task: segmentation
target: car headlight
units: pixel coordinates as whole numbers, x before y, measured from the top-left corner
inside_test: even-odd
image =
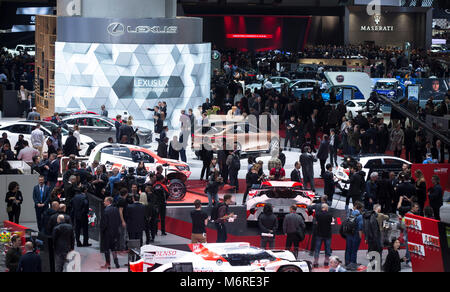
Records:
[[[188,165],[183,166],[177,165],[176,168],[180,171],[189,171],[190,169]]]
[[[389,92],[390,97],[391,96],[394,96],[396,94],[394,93],[396,92],[393,91]]]

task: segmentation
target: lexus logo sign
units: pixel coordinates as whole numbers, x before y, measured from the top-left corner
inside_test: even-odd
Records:
[[[150,33],[155,34],[176,34],[178,31],[178,26],[149,26],[145,25],[135,26],[126,26],[121,23],[111,23],[107,28],[108,33],[113,36],[119,36],[125,33],[136,34],[146,34]]]
[[[121,35],[125,33],[125,27],[123,24],[119,23],[111,23],[108,27],[107,29],[108,33],[112,35],[113,36],[117,36]]]

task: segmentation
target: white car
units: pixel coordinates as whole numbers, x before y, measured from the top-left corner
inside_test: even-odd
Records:
[[[367,100],[348,100],[345,104],[345,105],[347,109],[347,116],[350,120],[351,119],[357,116],[359,111],[363,112],[363,116],[367,115],[366,109],[367,111]],[[369,105],[369,109],[372,110],[376,107],[374,103],[370,101]],[[384,114],[380,111],[377,113],[377,117],[382,118]]]
[[[250,246],[250,243],[240,242],[235,243],[221,243],[191,244],[180,246],[180,249],[174,249],[152,245],[146,245],[140,248],[140,260],[128,263],[132,272],[241,272],[309,272],[313,269],[310,261],[297,260],[291,252],[282,250],[264,250],[260,248]]]
[[[362,171],[364,171],[366,175],[365,180],[369,180],[370,176],[374,172],[378,172],[380,179],[382,172],[394,172],[396,175],[402,171],[403,165],[408,165],[409,167],[412,163],[399,157],[382,155],[361,155],[353,157],[348,157],[344,158],[344,161],[341,166],[334,170],[334,174],[339,185],[342,190],[349,190],[349,184],[344,181],[349,181],[349,177],[350,173],[349,166],[358,162],[362,164]]]
[[[253,93],[256,89],[260,90],[262,88],[262,84],[264,84],[265,89],[272,89],[272,88],[279,92],[280,92],[284,85],[286,85],[290,83],[292,81],[288,78],[284,77],[274,76],[275,77],[271,77],[267,78],[261,83],[253,83],[246,86],[246,89],[250,89]]]
[[[156,153],[147,148],[131,145],[105,143],[101,143],[93,149],[88,160],[88,164],[92,164],[94,160],[98,161],[101,164],[105,165],[107,171],[111,171],[115,168],[121,169],[123,166],[128,169],[132,168],[136,169],[140,161],[144,162],[147,172],[156,172],[157,166],[162,166],[164,170],[164,174],[169,181],[168,188],[170,195],[169,199],[173,201],[178,201],[183,199],[186,193],[186,188],[185,183],[191,174],[189,166],[183,162],[159,157]]]
[[[53,130],[57,129],[58,127],[55,123],[40,121],[36,122],[32,121],[21,121],[19,122],[6,122],[0,124],[0,135],[3,133],[7,133],[8,138],[11,143],[11,147],[13,148],[19,139],[19,135],[24,135],[24,139],[29,142],[30,147],[31,145],[31,133],[34,129],[38,122],[39,123],[44,134],[46,139],[51,136]],[[80,146],[81,150],[79,152],[80,156],[85,156],[89,155],[91,151],[95,146],[96,144],[93,139],[89,137],[84,135],[80,135]],[[69,133],[66,129],[62,128],[62,143],[64,144],[66,142]],[[48,145],[44,144],[43,151],[47,151],[47,146]]]
[[[17,45],[15,49],[9,49],[8,52],[10,54],[14,57],[15,56],[22,55],[20,54],[26,53],[30,56],[35,56],[35,50],[36,52],[35,45]]]
[[[266,181],[268,182],[263,182],[260,189],[251,189],[248,195],[248,199],[246,203],[247,211],[247,222],[257,222],[261,213],[262,213],[265,205],[270,204],[272,205],[274,214],[281,217],[286,215],[290,212],[290,208],[293,204],[297,206],[297,213],[301,215],[305,222],[312,222],[313,217],[308,215],[307,208],[314,203],[318,198],[313,191],[303,190],[303,184],[297,182],[287,181]]]

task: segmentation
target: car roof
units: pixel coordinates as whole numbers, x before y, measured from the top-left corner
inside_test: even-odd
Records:
[[[262,183],[262,186],[267,187],[282,187],[291,188],[296,187],[300,187],[304,186],[300,183],[291,181],[268,181]]]
[[[319,80],[309,79],[295,79],[291,81],[294,82],[312,82],[317,83],[318,81]]]
[[[384,79],[380,79],[375,82],[399,82],[397,79],[393,78],[386,78]]]
[[[406,161],[406,160],[399,157],[387,155],[379,154],[360,154],[358,155],[350,156],[346,156],[346,158],[349,157],[355,160],[360,161],[365,161],[373,159],[395,159],[403,161],[408,163],[411,164],[411,162]]]
[[[101,115],[87,114],[72,114],[72,115],[64,117],[63,120],[65,120],[75,118],[97,118],[104,119],[108,120],[110,118],[107,118]]]

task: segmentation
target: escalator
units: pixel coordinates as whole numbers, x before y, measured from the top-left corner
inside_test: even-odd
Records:
[[[384,103],[391,105],[393,109],[394,109],[402,115],[408,118],[418,125],[419,125],[425,130],[429,133],[435,136],[440,140],[441,140],[442,144],[448,146],[446,147],[450,147],[450,138],[447,136],[432,128],[431,126],[419,119],[417,113],[413,113],[402,107],[397,103],[386,97],[382,95],[378,95],[378,98]]]

